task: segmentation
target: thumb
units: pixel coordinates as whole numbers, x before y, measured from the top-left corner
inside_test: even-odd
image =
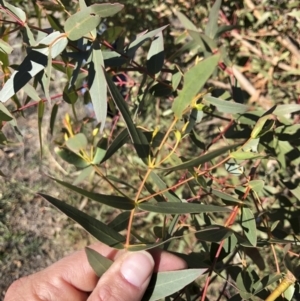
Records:
[[[139,252],[126,252],[116,260],[98,282],[95,288],[88,299],[88,301],[137,301],[141,300],[143,296],[151,278],[154,266],[154,261],[151,255],[145,251],[141,251]]]

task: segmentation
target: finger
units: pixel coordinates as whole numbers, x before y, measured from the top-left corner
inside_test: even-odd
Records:
[[[151,255],[147,251],[134,252],[136,253],[129,252],[125,253],[116,260],[108,270],[100,279],[96,287],[88,299],[88,301],[139,301],[143,296],[151,278],[154,266],[154,261]]]
[[[154,272],[158,272],[174,270],[179,270],[187,268],[187,263],[181,258],[171,253],[164,251],[160,249],[151,249],[153,250],[149,250],[149,251],[153,258],[155,262]]]
[[[71,300],[76,301],[86,301],[88,297],[89,293],[83,292],[78,290],[74,287],[58,278],[53,279],[46,281],[39,282],[40,273],[36,273],[36,274],[21,278],[14,282],[9,288],[5,296],[4,301],[48,301],[52,300],[67,301]]]
[[[37,273],[17,280],[10,286],[6,294],[5,301],[22,300],[57,300],[61,301],[66,300],[86,300],[89,294],[94,288],[98,282],[98,278],[88,263],[85,251],[82,250],[74,253],[71,255],[66,257],[47,268]],[[118,254],[118,251],[100,243],[97,243],[90,246],[95,250],[113,261]]]

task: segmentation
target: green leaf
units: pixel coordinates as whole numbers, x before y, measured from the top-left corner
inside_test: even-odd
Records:
[[[137,129],[132,120],[130,114],[129,110],[125,101],[120,92],[108,74],[105,72],[106,79],[110,93],[123,118],[126,124],[129,134],[137,153],[140,158],[145,159],[148,157],[150,150],[149,143],[141,130]]]
[[[236,281],[236,285],[242,298],[247,300],[251,298],[252,296],[252,294],[250,293],[252,285],[253,285],[253,279],[251,276],[250,271],[246,270],[242,270],[238,275]]]
[[[13,52],[13,47],[11,46],[6,42],[1,39],[0,40],[0,51],[7,54],[11,54],[12,50]]]
[[[250,188],[254,191],[258,193],[258,192],[262,191],[262,188],[263,190],[265,184],[263,180],[252,180],[251,182],[250,180],[248,184]]]
[[[82,132],[71,137],[66,141],[66,145],[69,149],[75,153],[77,153],[82,150],[84,150],[87,146],[88,142],[86,137]]]
[[[206,205],[191,203],[179,203],[169,202],[149,203],[145,202],[138,205],[138,207],[142,210],[159,213],[166,214],[184,214],[193,213],[216,212],[231,212],[232,210],[228,208],[219,206],[210,205]]]
[[[254,217],[253,213],[250,208],[244,207],[242,207],[241,210],[241,225],[244,231],[245,236],[246,236],[251,244],[251,245],[255,247],[257,243],[257,233],[255,217]]]
[[[58,147],[54,149],[55,153],[65,161],[79,168],[84,168],[90,165],[91,164],[87,162],[82,158],[78,155],[68,149],[64,148],[60,148]]]
[[[54,129],[56,118],[58,111],[58,105],[59,104],[55,103],[52,108],[50,120],[50,131],[52,137],[54,130]]]
[[[268,275],[264,277],[255,283],[254,283],[252,287],[254,295],[258,293],[264,289],[268,286],[278,281],[282,278],[282,275],[280,274],[276,274],[278,275]]]
[[[295,184],[290,181],[286,180],[283,180],[281,181],[289,190],[298,200],[299,202],[300,200],[300,184]]]
[[[195,234],[196,238],[201,241],[215,242],[219,242],[227,238],[234,233],[233,232],[231,229],[222,226],[216,225],[212,225],[206,227],[202,230],[197,231]]]
[[[238,103],[228,101],[217,98],[209,95],[205,95],[203,98],[204,100],[210,104],[215,106],[217,110],[218,111],[224,113],[229,113],[233,114],[240,113],[244,113],[248,110],[248,106]]]
[[[128,60],[133,58],[138,48],[147,41],[157,35],[169,25],[167,25],[149,32],[146,31],[138,35],[138,37],[127,46],[126,47],[121,54],[114,51],[103,51],[103,55],[105,63],[105,66],[115,67],[120,66],[127,62]]]
[[[217,44],[215,41],[204,34],[198,31],[188,30],[188,33],[192,38],[198,46],[203,53],[204,58],[207,58],[212,55],[214,50],[219,47],[217,45]]]
[[[243,148],[242,146],[243,151],[247,152],[251,151],[257,153],[258,151],[259,138],[253,139],[250,138],[243,146]]]
[[[3,3],[5,7],[9,9],[20,21],[25,22],[26,22],[27,16],[26,18],[26,13],[20,8],[14,6],[8,3],[4,0],[0,1]]]
[[[263,158],[266,156],[258,153],[255,153],[247,151],[247,152],[240,150],[239,151],[233,152],[230,153],[230,157],[237,160],[245,160],[254,159]]]
[[[63,97],[64,101],[71,105],[75,104],[78,99],[78,95],[76,89],[74,85],[72,86],[69,85],[69,83],[67,83],[63,91]]]
[[[16,120],[14,119],[12,119],[8,121],[8,125],[9,123],[12,128],[17,138],[20,143],[24,143],[22,134],[19,129],[18,129]]]
[[[103,138],[97,143],[96,147],[96,151],[94,156],[93,161],[92,163],[96,165],[100,163],[102,161],[106,154],[107,144],[108,140],[107,138]]]
[[[300,128],[300,124],[294,124],[292,125],[288,125],[280,126],[275,129],[275,133],[277,134],[279,140],[282,141],[289,141],[299,139]]]
[[[93,173],[94,173],[94,168],[91,164],[90,166],[88,166],[82,170],[81,170],[79,174],[74,181],[73,184],[74,185],[76,186],[82,182]]]
[[[105,162],[107,160],[117,151],[127,142],[129,137],[128,130],[126,129],[124,129],[113,141],[111,145],[108,148],[105,155],[101,161],[101,163]]]
[[[260,118],[259,119],[255,125],[251,133],[251,138],[254,139],[261,137],[262,135],[266,133],[263,129],[267,121],[273,117],[269,114],[267,115],[265,115]]]
[[[172,75],[172,87],[174,91],[177,89],[180,83],[182,78],[182,73],[180,72],[178,72]]]
[[[196,65],[191,68],[190,70],[185,73],[184,78],[184,84],[182,89],[179,93],[178,97],[176,97],[172,105],[172,109],[176,117],[180,119],[185,109],[189,106],[193,99],[197,94],[203,87],[206,82],[214,72],[216,68],[220,58],[220,53],[211,56],[201,61]]]
[[[9,121],[13,119],[14,118],[4,105],[0,102],[0,121]]]
[[[186,30],[189,30],[198,31],[198,29],[184,14],[179,11],[176,11],[175,9],[175,14],[179,20]]]
[[[98,26],[101,20],[100,16],[91,11],[91,7],[86,7],[86,8],[74,14],[67,19],[64,25],[64,29],[69,39],[72,41],[78,40],[86,35]]]
[[[283,292],[284,298],[285,300],[290,301],[293,299],[295,291],[296,290],[295,285],[291,285]]]
[[[90,11],[95,14],[101,17],[102,18],[106,18],[114,15],[123,9],[124,5],[119,3],[102,3],[100,4],[94,4],[90,6],[89,7]]]
[[[224,154],[228,151],[237,147],[242,144],[239,143],[237,144],[231,145],[223,147],[207,153],[207,154],[202,155],[197,158],[190,160],[176,166],[167,168],[162,169],[168,172],[186,169],[191,167],[195,167],[207,162],[215,158]]]
[[[211,193],[214,195],[220,198],[225,202],[223,203],[230,205],[235,204],[233,205],[240,204],[244,204],[239,199],[231,195],[224,193],[224,192],[213,189],[212,188]]]
[[[187,285],[205,273],[207,269],[185,269],[187,270],[171,271],[165,272],[161,272],[153,274],[152,278],[144,295],[141,301],[152,301],[159,300],[174,293],[179,291]]]
[[[43,100],[40,100],[38,104],[38,126],[39,138],[40,146],[40,150],[41,158],[43,153],[42,140],[42,122],[44,114],[45,105]]]
[[[226,25],[218,27],[218,29],[214,37],[216,39],[220,37],[223,33],[230,31],[234,29],[238,29],[239,27],[236,25]]]
[[[108,195],[91,192],[87,191],[76,186],[74,186],[66,182],[50,177],[52,179],[61,185],[77,193],[81,194],[81,195],[90,199],[114,208],[116,208],[124,210],[131,210],[135,208],[135,202],[132,200],[128,198],[121,196]]]
[[[100,47],[99,42],[95,41],[92,47],[92,58],[88,68],[89,74],[88,78],[89,86],[89,91],[93,105],[95,114],[97,121],[101,123],[100,128],[100,134],[103,131],[105,124],[107,113],[107,86],[105,77],[104,72],[104,62],[102,54]]]
[[[210,11],[209,15],[208,22],[205,28],[205,33],[209,38],[214,39],[216,34],[218,30],[218,22],[219,12],[222,1],[223,0],[216,0],[213,6]]]
[[[108,225],[111,228],[118,232],[122,231],[126,229],[127,229],[130,218],[131,212],[127,211],[125,211],[121,213],[111,221]]]
[[[153,171],[151,171],[150,176],[150,177],[160,190],[165,190],[167,187],[166,183]],[[171,202],[173,202],[177,203],[182,201],[179,198],[173,191],[169,190],[170,191],[165,191],[163,194],[168,201]]]
[[[163,66],[164,62],[164,48],[163,37],[162,32],[159,32],[154,38],[154,39],[151,44],[150,48],[147,55],[147,64],[146,62],[147,69],[150,74],[154,75],[160,72]]]
[[[137,49],[144,43],[148,40],[156,36],[165,29],[168,25],[166,25],[159,28],[149,32],[140,34],[134,41],[130,43],[126,49],[125,53],[129,58],[133,58]]]
[[[37,89],[33,87],[33,86],[28,83],[22,87],[24,91],[30,98],[31,99],[35,101],[40,101],[41,98],[39,96],[36,90]]]
[[[62,201],[50,196],[45,194],[41,193],[37,194],[41,196],[53,205],[84,228],[88,232],[101,242],[113,248],[118,249],[124,249],[125,238],[120,234],[109,227],[100,221],[90,216],[74,207],[69,205]]]
[[[298,112],[300,111],[300,104],[287,104],[283,105],[277,105],[275,109],[272,113],[275,115],[279,116],[283,116],[284,115],[293,113]]]
[[[34,47],[28,54],[20,65],[18,69],[13,73],[0,92],[0,101],[5,102],[13,96],[17,92],[33,77],[38,73],[43,70],[44,70],[48,63],[48,56],[55,58],[59,54],[66,48],[68,41],[64,35],[59,32],[53,32],[41,40],[38,46]]]
[[[97,276],[100,278],[110,267],[112,265],[113,261],[107,258],[96,251],[90,248],[86,247],[85,250],[87,257],[89,263],[92,268]]]

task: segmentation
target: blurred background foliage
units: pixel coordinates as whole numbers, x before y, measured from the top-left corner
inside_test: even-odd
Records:
[[[71,204],[106,223],[110,223],[122,211],[88,201],[87,197],[72,193],[49,181],[45,174],[73,183],[79,175],[78,169],[66,163],[55,153],[54,148],[63,144],[68,127],[87,136],[90,143],[94,139],[92,133],[94,128],[92,107],[81,105],[90,101],[84,92],[73,108],[60,98],[57,102],[59,109],[52,136],[48,133],[52,110],[46,107],[42,129],[44,154],[41,160],[37,126],[38,120],[36,105],[17,111],[13,103],[7,107],[13,112],[24,137],[24,144],[18,142],[10,130],[3,130],[12,143],[0,147],[1,170],[7,177],[1,178],[0,201],[0,279],[6,279],[0,283],[0,291],[4,292],[8,284],[18,277],[39,270],[72,250],[83,247],[94,239],[32,193],[40,191],[50,194]],[[300,1],[245,1],[223,1],[218,20],[219,26],[228,26],[228,31],[224,31],[216,40],[216,47],[228,55],[227,69],[219,68],[205,86],[206,90],[212,89],[212,95],[217,97],[230,90],[235,102],[251,107],[252,112],[240,117],[241,124],[234,123],[229,113],[219,113],[214,105],[208,106],[202,121],[196,126],[192,137],[184,137],[179,156],[191,159],[212,145],[216,148],[226,146],[233,140],[248,138],[259,117],[275,105],[300,104],[300,35]],[[256,186],[263,182],[264,189],[257,187],[256,191],[265,207],[265,211],[256,210],[257,204],[251,198],[244,200],[255,214],[259,238],[273,237],[274,243],[249,248],[241,246],[237,249],[224,246],[219,259],[206,296],[208,300],[237,300],[250,298],[247,294],[264,277],[289,270],[297,279],[300,223],[299,212],[300,191],[299,168],[300,158],[299,111],[282,118],[274,127],[272,120],[267,121],[265,135],[258,149],[268,155],[268,159],[243,161],[243,168],[250,174],[255,173]],[[204,31],[214,1],[185,1],[181,0],[153,1],[122,1],[124,9],[114,17],[103,20],[102,29],[116,28],[121,44],[133,40],[137,34],[146,30],[150,31],[169,24],[164,32],[165,64],[160,80],[169,84],[176,68],[184,73],[194,65],[195,60],[205,54],[191,38],[178,11],[188,18],[194,26]],[[135,54],[135,65],[110,68],[115,74],[122,94],[128,102],[130,110],[140,126],[150,131],[159,126],[161,132],[166,131],[172,121],[170,110],[175,93],[164,90],[164,85],[155,90],[150,79],[145,79],[141,66],[145,66],[149,43],[145,43]],[[221,165],[208,174],[174,190],[180,198],[190,200],[199,198],[206,203],[216,202],[216,195],[210,193],[208,188],[239,196],[243,195],[247,178],[228,172],[226,165]],[[112,181],[124,181],[124,186],[119,183],[128,196],[134,197],[144,171],[129,147],[120,149],[112,160],[106,161],[102,167],[105,174],[109,174]],[[26,11],[29,25],[44,28],[49,27],[47,15],[63,24],[67,16],[56,0],[30,1],[15,0],[10,2]],[[220,245],[218,240],[200,244],[201,237],[199,233],[198,240],[188,237],[180,241],[173,241],[170,249],[177,252],[197,254],[195,261],[211,264]],[[161,215],[152,213],[135,218],[134,225],[136,237],[143,234],[147,240],[151,237],[151,229],[159,238],[163,219]],[[105,134],[109,142],[113,141],[126,125],[111,101]],[[182,235],[187,230],[183,225],[224,224],[225,217],[224,213],[216,213],[201,219],[188,216],[181,218],[182,227],[177,234]],[[90,176],[82,184],[87,190],[113,195],[111,187],[102,179]],[[11,64],[19,64],[26,54],[20,35],[12,36],[13,40],[9,41],[15,49]],[[61,93],[66,83],[57,69],[51,84],[51,96]],[[165,183],[171,187],[185,178],[187,174],[181,171],[164,176]],[[74,14],[78,6],[78,1],[61,0],[67,11]],[[296,281],[295,292],[279,300],[299,300],[299,286]],[[176,142],[176,137],[170,136],[168,146],[161,156],[167,156],[168,152]],[[196,297],[204,284],[204,280],[190,288]],[[290,245],[279,243],[283,239],[295,241],[295,245],[289,250]],[[24,105],[25,96],[21,91],[18,97]],[[232,87],[232,71],[238,84]],[[147,189],[156,189],[154,183],[150,181]],[[232,229],[240,232],[240,224],[236,223]],[[87,6],[102,1],[86,1]],[[265,298],[269,293],[263,290],[261,298]],[[262,300],[257,296],[250,295],[252,300]],[[264,226],[264,219],[268,222],[269,228]],[[3,36],[5,31],[4,25],[0,31]],[[104,30],[103,39],[109,39]],[[141,94],[140,87],[147,89]],[[229,70],[233,64],[236,70]]]

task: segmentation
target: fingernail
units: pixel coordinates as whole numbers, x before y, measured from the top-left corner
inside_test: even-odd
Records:
[[[154,261],[151,255],[148,252],[142,251],[141,252],[127,253],[126,257],[123,262],[121,268],[121,273],[126,280],[133,285],[137,287],[141,287],[144,283],[150,276],[152,273],[154,265]]]

